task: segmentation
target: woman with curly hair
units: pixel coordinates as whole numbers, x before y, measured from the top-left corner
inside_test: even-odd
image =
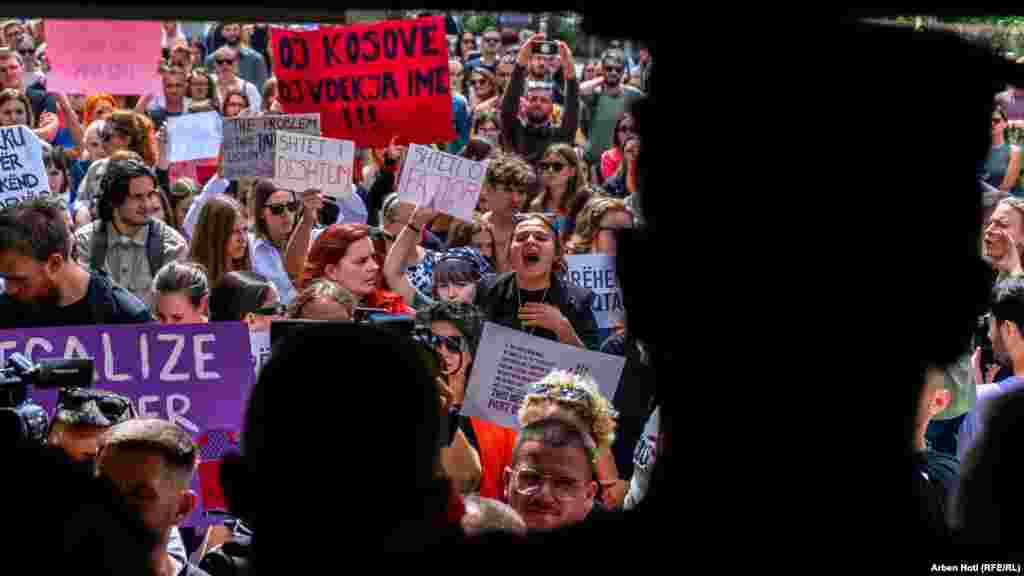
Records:
[[[563,419],[590,434],[596,445],[597,452],[593,461],[602,502],[607,509],[620,507],[628,488],[628,483],[620,478],[611,449],[615,437],[617,412],[609,401],[601,393],[596,382],[589,376],[563,370],[555,370],[539,381],[531,385],[520,406],[518,413],[518,421],[521,427],[549,418]]]
[[[129,110],[116,110],[105,122],[99,134],[100,141],[109,155],[120,150],[128,150],[137,153],[150,168],[156,167],[158,159],[158,151],[154,136],[152,123],[145,115]],[[89,202],[100,194],[100,182],[110,158],[92,162],[86,175],[81,182],[76,198],[79,203]]]
[[[633,216],[623,200],[600,195],[595,195],[589,200],[582,210],[577,220],[576,230],[567,244],[566,250],[569,255],[594,254],[604,254],[613,256],[617,253],[615,232],[619,229],[633,227]]]

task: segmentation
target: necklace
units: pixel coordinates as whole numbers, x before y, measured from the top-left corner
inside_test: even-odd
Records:
[[[517,287],[517,299],[519,310],[523,309],[522,308],[522,301],[521,297],[522,289]],[[542,305],[545,302],[547,293],[550,288],[550,284],[549,287],[545,288],[541,301]],[[532,336],[536,330],[536,325],[529,330],[522,330]]]

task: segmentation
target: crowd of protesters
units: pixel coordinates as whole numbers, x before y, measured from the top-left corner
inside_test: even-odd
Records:
[[[389,446],[391,474],[409,473],[421,458],[446,483],[459,507],[435,510],[407,496],[429,518],[452,518],[469,535],[495,531],[518,535],[577,524],[634,507],[643,500],[658,450],[658,413],[643,345],[621,326],[599,329],[593,310],[594,292],[571,282],[565,273],[568,254],[616,254],[616,233],[643,222],[638,200],[637,160],[642,144],[631,109],[648,87],[653,60],[645,49],[636,63],[617,44],[580,69],[566,43],[493,28],[456,38],[450,64],[456,139],[437,148],[490,164],[474,217],[469,222],[399,200],[396,192],[406,147],[358,149],[352,198],[330,201],[318,190],[290,191],[262,178],[224,179],[223,156],[182,176],[169,162],[167,119],[212,110],[226,118],[283,113],[276,93],[268,25],[163,23],[162,94],[58,94],[46,90],[47,59],[41,23],[10,20],[0,27],[0,126],[27,125],[42,143],[52,196],[0,211],[0,329],[100,324],[244,322],[255,332],[283,319],[352,321],[365,309],[414,320],[440,358],[443,377],[423,384],[433,398],[406,416],[417,423],[432,410],[446,423],[435,454],[413,454],[413,447]],[[151,568],[159,574],[205,574],[187,557],[178,526],[195,506],[188,490],[198,457],[194,439],[174,423],[137,417],[128,398],[104,390],[64,389],[46,441],[92,469],[128,498],[140,498],[141,520],[152,536]],[[627,366],[614,398],[604,398],[592,377],[559,370],[534,383],[518,410],[518,430],[460,414],[485,321],[568,345],[627,357]],[[309,355],[341,346],[325,326],[321,339],[275,357],[262,372],[246,421],[258,420],[263,383],[283,378]],[[383,361],[380,378],[422,379],[407,368]],[[1017,224],[1010,235],[1024,240],[1024,212],[997,212]],[[375,345],[394,346],[348,333],[371,362]],[[1002,190],[1016,189],[1011,177],[994,174]],[[1006,150],[1008,166],[1019,168],[1017,151]],[[272,533],[255,515],[245,523]]]

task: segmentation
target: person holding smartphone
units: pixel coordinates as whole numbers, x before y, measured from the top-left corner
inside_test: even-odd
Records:
[[[578,95],[578,81],[575,75],[575,61],[567,45],[563,42],[558,43],[561,53],[561,59],[565,80],[566,105],[560,125],[553,123],[554,99],[554,86],[551,82],[527,81],[527,68],[537,43],[544,41],[544,34],[539,34],[532,37],[520,50],[517,63],[502,101],[501,110],[504,141],[508,148],[524,158],[531,165],[536,166],[550,145],[563,142],[571,145],[574,141],[579,123],[580,101]],[[519,119],[519,106],[524,90],[528,101],[525,121]]]

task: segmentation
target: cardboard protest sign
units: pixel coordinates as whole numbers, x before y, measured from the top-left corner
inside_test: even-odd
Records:
[[[281,108],[288,113],[321,112],[324,136],[355,141],[361,147],[385,147],[395,135],[401,145],[416,142],[447,142],[456,139],[454,125],[444,21],[440,16],[410,20],[396,20],[342,27],[326,26],[314,31],[298,31],[276,28],[271,29],[271,46]]]
[[[348,198],[352,193],[353,170],[355,151],[355,144],[350,141],[324,138],[284,132],[277,132],[276,137],[275,170],[273,181],[282,188],[300,193],[308,189],[317,189],[334,198]]]
[[[212,111],[202,113],[188,114],[167,118],[167,129],[169,150],[168,156],[169,162],[175,162],[205,159],[218,156],[223,138],[222,133],[223,120],[219,113]]]
[[[162,58],[161,45],[161,23],[157,21],[107,20],[67,20],[45,19],[48,57],[52,67],[47,75],[47,89],[52,92],[79,93],[90,94],[103,92],[119,95],[132,95],[162,92],[162,85],[158,70],[158,64]]]
[[[274,174],[276,147],[275,135],[277,131],[300,133],[315,136],[321,136],[320,113],[307,114],[275,115],[256,117],[245,117],[227,118],[223,120],[224,178],[231,180],[248,176],[262,178],[272,178]]]
[[[613,328],[624,320],[624,308],[622,296],[617,280],[615,261],[615,257],[601,254],[591,254],[589,255],[571,255],[565,257],[568,267],[568,278],[575,285],[590,289],[596,296],[592,307],[599,328]]]
[[[22,202],[50,194],[49,183],[42,156],[42,144],[36,135],[27,127],[22,125],[0,128],[0,209],[8,209]]]
[[[0,331],[0,365],[6,364],[6,356],[13,352],[22,353],[34,361],[46,358],[93,358],[95,363],[94,387],[126,395],[133,401],[140,417],[161,418],[174,422],[188,432],[202,445],[211,433],[238,432],[242,430],[248,397],[253,384],[255,359],[250,355],[248,327],[242,321],[190,325],[172,325],[156,324],[80,326]],[[52,417],[58,394],[57,390],[34,390],[31,395]],[[181,524],[203,528],[212,521],[203,516],[201,507],[197,507]],[[198,473],[193,479],[192,488],[196,493],[205,493]]]
[[[517,414],[520,405],[531,384],[542,379],[553,370],[570,370],[588,374],[595,380],[601,393],[610,400],[615,396],[626,358],[591,351],[533,336],[518,330],[487,322],[484,327],[467,388],[462,411],[462,415],[479,417],[504,427],[518,429]]]
[[[489,161],[477,162],[436,150],[430,147],[414,144],[409,147],[403,166],[398,189],[399,197],[418,206],[428,205],[434,209],[468,222],[473,221],[473,215],[487,171]]]

